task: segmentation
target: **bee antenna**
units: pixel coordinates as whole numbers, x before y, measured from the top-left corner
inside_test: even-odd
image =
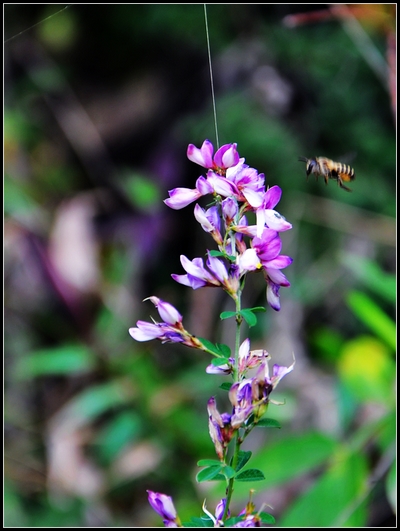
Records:
[[[308,159],[304,157],[300,157],[299,156],[298,161],[304,162],[308,162]]]

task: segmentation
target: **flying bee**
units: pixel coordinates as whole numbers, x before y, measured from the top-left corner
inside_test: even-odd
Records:
[[[328,179],[333,179],[337,180],[339,186],[345,190],[351,192],[351,189],[344,185],[344,182],[349,182],[355,180],[355,172],[353,168],[343,163],[333,161],[324,157],[317,157],[309,159],[304,157],[299,157],[298,161],[306,162],[306,169],[307,179],[311,173],[315,174],[317,181],[319,175],[323,176],[326,184],[328,184]]]

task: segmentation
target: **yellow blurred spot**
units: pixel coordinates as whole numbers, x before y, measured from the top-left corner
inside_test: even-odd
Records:
[[[387,347],[381,342],[374,337],[364,336],[348,342],[343,346],[338,363],[338,370],[340,377],[358,399],[363,402],[381,402],[389,404],[395,397],[394,387],[395,377],[395,364]]]

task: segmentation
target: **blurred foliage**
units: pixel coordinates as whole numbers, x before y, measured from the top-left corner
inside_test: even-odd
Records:
[[[5,445],[4,519],[5,527],[152,527],[161,523],[147,502],[146,488],[171,495],[183,522],[199,515],[205,496],[210,511],[224,494],[215,484],[196,484],[197,460],[216,457],[208,434],[206,402],[222,382],[204,372],[210,361],[180,346],[133,342],[127,329],[153,312],[145,298],[154,294],[178,307],[188,329],[199,336],[233,345],[229,320],[219,323],[219,313],[234,309],[212,290],[191,291],[174,283],[169,275],[181,272],[179,256],[203,256],[210,242],[194,220],[192,208],[171,212],[161,201],[177,185],[192,188],[201,171],[185,158],[188,143],[199,145],[208,137],[216,146],[203,4],[4,5],[4,131]],[[292,286],[281,291],[282,311],[257,314],[258,323],[248,331],[253,342],[269,351],[274,362],[288,365],[294,352],[297,362],[294,372],[282,383],[275,398],[285,402],[284,407],[271,406],[268,415],[278,420],[282,429],[255,429],[252,466],[262,469],[267,480],[257,483],[256,502],[272,505],[277,527],[386,527],[394,524],[396,495],[395,434],[396,173],[395,42],[396,5],[208,4],[207,8],[220,144],[237,141],[240,156],[284,191],[278,209],[294,226],[283,238],[283,253],[295,258],[286,273]],[[350,195],[335,184],[307,180],[299,156],[324,156],[351,164],[357,173]],[[265,306],[265,286],[261,277],[248,278],[245,307]],[[239,511],[246,504],[249,484],[241,483],[233,495]]]

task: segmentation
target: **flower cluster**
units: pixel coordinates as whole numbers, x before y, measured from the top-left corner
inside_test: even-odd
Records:
[[[231,517],[229,506],[235,478],[250,457],[251,452],[241,452],[240,446],[253,428],[260,424],[271,400],[270,395],[281,379],[293,369],[294,363],[288,367],[274,364],[271,375],[268,363],[270,359],[268,352],[262,349],[251,350],[249,337],[240,344],[240,327],[244,319],[251,327],[257,321],[254,313],[265,308],[241,309],[241,296],[247,273],[262,271],[267,285],[267,301],[274,310],[280,310],[279,289],[291,285],[281,270],[292,263],[292,258],[280,254],[282,246],[280,233],[291,229],[291,224],[274,209],[281,197],[281,190],[277,185],[266,189],[264,175],[249,167],[239,155],[236,144],[226,144],[215,152],[210,141],[206,140],[199,149],[190,144],[186,153],[189,159],[207,170],[206,175],[198,177],[195,189],[177,188],[170,191],[165,203],[176,211],[210,194],[214,202],[206,210],[196,203],[193,214],[205,232],[210,234],[219,250],[208,250],[206,262],[200,257],[190,259],[182,254],[180,258],[185,274],[171,274],[174,281],[194,289],[205,287],[220,287],[235,301],[235,312],[228,312],[220,318],[235,317],[237,326],[234,357],[228,345],[214,345],[209,341],[197,338],[184,328],[182,316],[174,306],[154,296],[148,298],[156,307],[162,322],[137,321],[136,327],[129,328],[130,335],[139,342],[157,339],[162,342],[178,343],[207,352],[216,358],[206,369],[207,374],[232,375],[233,381],[228,393],[231,411],[222,413],[218,411],[215,397],[211,397],[207,404],[210,436],[219,460],[207,460],[204,477],[227,479],[226,497],[219,502],[213,516],[203,504],[203,510],[215,527],[260,527],[262,522],[271,523],[272,516],[256,510],[250,499],[244,510],[236,517]],[[166,527],[182,527],[181,523],[170,496],[148,490],[150,506],[161,516]],[[228,461],[228,446],[234,441],[233,454]],[[254,478],[259,480],[263,473],[253,469]],[[250,214],[254,224],[248,223]]]
[[[213,396],[208,400],[209,428],[210,436],[214,444],[217,455],[220,459],[224,460],[227,448],[232,438],[240,427],[248,430],[250,419],[252,426],[256,424],[266,411],[270,400],[270,394],[284,376],[293,370],[294,363],[288,367],[273,364],[273,376],[269,376],[268,355],[265,351],[249,351],[249,340],[247,339],[242,346],[248,353],[245,361],[246,367],[259,365],[256,375],[251,378],[245,378],[234,383],[229,390],[229,400],[232,406],[232,413],[219,413],[216,406],[216,401]],[[261,357],[256,352],[262,352]]]
[[[221,147],[213,157],[214,149],[212,143],[206,139],[200,149],[190,144],[186,153],[190,160],[207,169],[207,175],[198,177],[195,189],[177,188],[169,191],[169,198],[164,201],[169,207],[178,210],[207,195],[213,195],[215,204],[206,210],[196,204],[194,212],[196,219],[205,231],[211,234],[221,253],[227,257],[234,257],[228,270],[222,261],[209,255],[206,269],[201,258],[194,258],[191,262],[186,256],[181,256],[181,263],[187,275],[171,275],[178,282],[196,289],[203,286],[221,286],[234,299],[236,295],[240,279],[250,271],[262,270],[267,284],[267,301],[274,310],[280,310],[279,289],[291,285],[281,270],[292,263],[292,258],[280,254],[282,245],[279,233],[290,229],[292,225],[274,209],[281,197],[281,189],[277,186],[265,189],[265,176],[244,163],[245,159],[239,157],[236,144],[228,144]],[[246,214],[254,213],[256,225],[249,225]],[[244,236],[250,237],[250,248],[244,242]],[[224,225],[224,232],[221,226],[221,217]]]

